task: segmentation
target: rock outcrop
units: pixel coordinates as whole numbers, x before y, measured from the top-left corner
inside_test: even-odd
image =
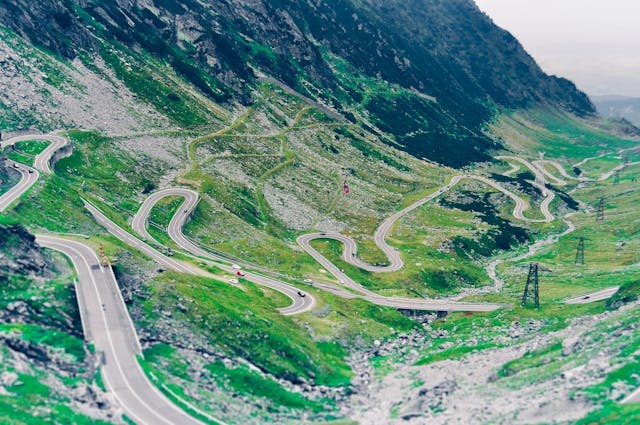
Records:
[[[35,236],[28,232],[25,228],[20,225],[6,225],[0,224],[0,282],[7,279],[7,275],[17,275],[30,278],[45,278],[53,276],[51,267],[47,262],[47,260],[41,248],[35,243]]]

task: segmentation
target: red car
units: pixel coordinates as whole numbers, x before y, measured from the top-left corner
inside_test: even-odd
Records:
[[[245,276],[245,273],[243,271],[239,270],[236,273],[236,275],[241,277]]]

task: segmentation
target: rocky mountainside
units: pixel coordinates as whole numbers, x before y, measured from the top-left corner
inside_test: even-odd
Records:
[[[411,154],[455,166],[486,159],[485,151],[496,146],[483,130],[497,108],[521,108],[544,104],[582,116],[595,113],[590,100],[567,80],[545,75],[514,37],[498,27],[469,0],[358,1],[354,0],[321,1],[131,0],[64,0],[46,1],[6,0],[0,10],[0,23],[19,35],[68,59],[120,51],[147,54],[169,65],[207,97],[218,102],[251,104],[252,90],[261,74],[271,76],[307,95],[331,105],[351,120],[364,117]],[[370,87],[352,79],[353,75],[365,76],[408,91],[392,97],[371,93]]]
[[[0,223],[0,348],[2,355],[0,366],[0,393],[3,399],[0,405],[0,423],[45,423],[34,419],[41,415],[50,415],[58,423],[105,423],[117,418],[117,412],[95,380],[97,357],[84,342],[70,271],[64,264],[57,264],[35,241],[35,237],[21,225]]]
[[[35,243],[35,237],[19,225],[8,225],[0,224],[0,282],[9,275],[18,275],[28,277],[51,278],[52,275],[51,268],[48,264],[41,250]]]
[[[104,390],[101,348],[85,342],[74,287],[77,275],[62,254],[40,249],[29,232],[67,235],[107,255],[142,347],[141,366],[161,392],[225,423],[304,425],[446,423],[535,423],[546,420],[616,423],[614,415],[640,416],[640,407],[616,403],[638,386],[637,283],[640,275],[637,167],[624,168],[614,179],[598,180],[604,171],[640,161],[633,125],[598,118],[590,101],[568,81],[545,75],[511,35],[500,29],[469,0],[1,0],[0,7],[0,129],[5,139],[13,135],[62,130],[72,149],[0,216],[0,423],[126,423],[119,402]],[[390,261],[376,242],[379,226],[419,199],[427,202],[395,221],[385,241],[404,259],[401,270],[375,274],[343,261],[341,244],[327,239],[314,240],[311,246],[369,291],[388,297],[449,299],[501,305],[495,312],[452,312],[446,315],[403,311],[345,294],[344,282],[295,243],[302,234],[340,232],[358,242],[357,258],[382,267]],[[208,270],[213,277],[171,271],[136,248],[109,235],[84,208],[83,199],[93,203],[126,232],[135,233],[130,221],[150,194],[170,187],[196,190],[200,200],[192,212],[174,195],[161,199],[150,211],[148,230],[162,252]],[[287,317],[278,310],[291,302],[285,295],[183,254],[167,235],[175,214],[186,219],[183,234],[203,249],[220,254],[247,270],[284,280],[300,291],[297,297],[316,301],[312,310]],[[531,183],[535,171],[493,158],[507,154],[532,160],[542,152],[569,172],[565,187],[557,178],[546,190]],[[47,144],[33,139],[6,151],[8,168],[0,168],[0,194],[14,185],[19,176],[12,162],[28,164]],[[520,305],[529,260],[554,270],[541,276],[539,308]],[[613,285],[622,287],[610,303],[564,304]],[[464,173],[499,182],[505,193],[474,178],[450,187],[446,184]],[[587,239],[585,264],[576,269],[575,246],[582,235]],[[606,192],[606,220],[594,226],[594,208]],[[517,194],[529,208],[521,219],[508,192]],[[572,178],[577,165],[588,183]]]

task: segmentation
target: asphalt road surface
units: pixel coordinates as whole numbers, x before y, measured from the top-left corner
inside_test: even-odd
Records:
[[[11,146],[18,142],[25,141],[38,140],[49,141],[50,145],[37,155],[34,161],[34,167],[44,173],[51,174],[50,162],[53,155],[56,151],[68,144],[67,138],[53,134],[46,134],[44,135],[29,135],[16,137],[0,142],[0,148],[4,148],[8,146]]]
[[[20,173],[21,177],[20,181],[6,192],[0,196],[0,213],[5,211],[9,206],[31,188],[37,181],[39,177],[38,171],[33,169],[32,168],[22,164],[17,164],[17,167],[13,168]],[[10,163],[14,164],[11,160]]]
[[[550,160],[537,160],[532,163],[541,170],[547,178],[553,181],[556,186],[566,186],[568,183],[564,180],[553,175],[553,174],[546,170],[545,165],[549,165],[553,167],[563,177],[570,180],[585,181],[589,179],[569,175],[561,164],[556,161]]]
[[[618,172],[628,167],[638,165],[640,164],[640,162],[635,162],[624,164],[620,164],[609,171],[601,174],[598,178],[576,177],[569,175],[561,164],[556,161],[550,160],[538,160],[533,163],[540,168],[544,173],[548,177],[555,181],[555,184],[559,186],[564,186],[568,184],[565,180],[560,179],[554,176],[544,168],[544,164],[548,164],[555,168],[565,178],[582,182],[604,181],[610,178]],[[598,157],[588,158],[587,160],[596,158]]]
[[[574,297],[566,300],[565,303],[570,304],[585,304],[600,301],[611,298],[618,290],[620,288],[616,286],[600,290],[595,292]]]
[[[51,174],[50,162],[54,153],[68,143],[64,137],[50,134],[46,135],[32,135],[16,137],[0,142],[0,150],[13,145],[18,142],[32,140],[43,140],[51,142],[49,146],[34,158],[34,165],[35,169],[26,165],[7,160],[10,165],[21,174],[21,179],[16,185],[6,192],[0,197],[0,212],[5,211],[13,202],[19,198],[33,186],[39,178],[39,171],[47,174]]]
[[[214,277],[211,274],[189,263],[183,262],[169,257],[163,254],[121,228],[107,217],[97,208],[85,200],[85,208],[91,213],[95,220],[114,236],[123,242],[139,251],[166,269],[174,271],[207,277]]]
[[[434,311],[491,311],[502,307],[497,304],[467,303],[453,301],[384,297],[368,290],[350,278],[310,246],[309,248],[317,253],[316,259],[328,270],[349,288],[354,290],[360,294],[352,297],[347,291],[347,298],[361,298],[376,304],[397,308]],[[182,230],[191,213],[191,209],[197,205],[198,198],[196,193],[188,189],[170,188],[155,193],[149,196],[142,205],[132,221],[132,226],[140,235],[148,234],[147,230],[141,231],[145,225],[153,205],[161,199],[167,196],[183,196],[185,200],[181,207],[173,217],[167,230],[173,241],[183,249],[197,257],[220,261],[220,258],[207,252],[194,244],[183,235]],[[294,303],[285,309],[279,310],[284,314],[293,314],[312,309],[315,304],[313,297],[309,293],[304,297],[300,297],[296,288],[286,283],[260,275],[245,271],[245,278],[258,284],[269,287],[283,293],[293,299]],[[234,273],[235,269],[221,263],[213,263],[229,273]],[[327,285],[313,284],[320,289],[326,290]],[[345,295],[345,291],[333,290],[334,294]]]
[[[517,196],[517,195],[509,193],[500,187],[496,187],[494,182],[492,186],[511,197],[516,203],[516,208],[514,211],[513,215],[520,220],[535,223],[551,222],[555,219],[549,210],[549,205],[555,198],[555,193],[546,187],[547,180],[544,171],[525,159],[519,157],[507,156],[499,156],[495,158],[504,160],[511,163],[518,162],[531,170],[535,176],[535,181],[531,181],[529,182],[539,189],[544,197],[543,201],[541,202],[540,209],[545,218],[543,219],[529,219],[523,216],[523,212],[529,207],[521,198],[519,202],[513,195]]]
[[[79,242],[42,235],[38,235],[36,240],[40,245],[61,252],[71,259],[77,272],[76,292],[80,310],[85,337],[89,342],[93,343],[101,359],[101,372],[106,388],[116,399],[126,415],[140,425],[201,425],[201,423],[184,412],[163,395],[149,380],[135,358],[142,353],[135,330],[110,267],[102,267],[98,257],[93,249]]]

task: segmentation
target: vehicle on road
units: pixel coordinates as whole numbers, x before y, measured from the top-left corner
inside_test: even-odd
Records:
[[[312,283],[312,280],[310,279],[304,279],[303,282],[306,283]]]
[[[234,278],[230,278],[232,279],[229,279],[229,282],[233,284],[237,284],[239,283],[238,279]]]
[[[31,169],[29,169],[28,172],[29,174],[33,174],[33,170]]]
[[[297,291],[298,296],[302,298],[306,297],[306,294],[300,291]]]
[[[238,270],[236,273],[237,276],[244,277],[245,275],[245,274],[242,270]]]
[[[232,264],[232,266],[230,266],[234,269],[239,270],[241,269],[241,266],[236,264]]]

